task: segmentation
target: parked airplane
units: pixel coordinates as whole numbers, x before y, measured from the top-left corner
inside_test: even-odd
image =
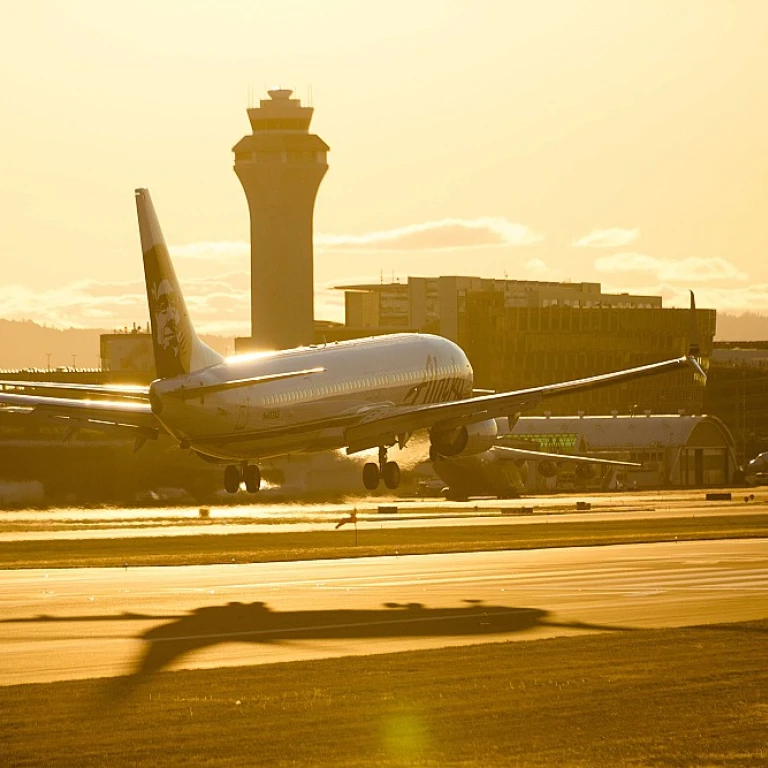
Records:
[[[762,452],[752,459],[748,463],[744,470],[746,482],[750,485],[764,485],[768,479],[768,452]]]
[[[535,464],[538,472],[543,477],[553,477],[569,465],[575,468],[576,476],[586,481],[594,476],[599,467],[610,467],[622,469],[639,468],[641,464],[569,454],[559,454],[495,445],[487,451],[473,456],[453,457],[435,456],[432,460],[433,469],[446,486],[442,493],[450,500],[465,500],[471,496],[495,496],[501,498],[516,498],[526,493],[525,483],[529,464]]]
[[[225,359],[202,342],[196,334],[147,189],[137,189],[136,199],[154,351],[158,378],[146,389],[47,383],[49,394],[21,394],[18,389],[45,391],[42,383],[1,382],[0,403],[28,407],[41,414],[86,423],[133,428],[139,443],[164,431],[206,460],[225,463],[224,487],[234,494],[243,483],[250,493],[260,489],[259,460],[286,454],[344,448],[350,454],[378,447],[378,462],[366,462],[362,471],[364,487],[374,491],[382,480],[387,488],[396,489],[401,479],[398,464],[387,457],[392,446],[404,447],[414,432],[428,429],[433,454],[446,457],[478,455],[496,443],[498,417],[513,417],[549,397],[608,385],[691,366],[703,376],[693,347],[686,356],[583,379],[520,390],[473,397],[473,370],[463,350],[449,339],[425,334],[398,334],[274,352],[241,355]],[[50,395],[53,389],[80,397]]]

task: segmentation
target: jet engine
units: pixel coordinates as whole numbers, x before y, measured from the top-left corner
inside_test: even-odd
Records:
[[[575,473],[578,478],[585,481],[593,479],[596,475],[596,468],[594,464],[581,463],[576,466]]]
[[[450,428],[433,427],[430,431],[431,452],[444,457],[471,456],[483,453],[495,445],[498,432],[497,422],[493,418],[465,426]]]
[[[556,476],[559,470],[557,464],[553,461],[541,461],[537,463],[537,469],[539,476],[546,478],[552,478]]]

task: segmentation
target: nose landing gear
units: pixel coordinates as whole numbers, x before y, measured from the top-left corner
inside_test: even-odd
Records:
[[[250,493],[256,493],[260,489],[261,479],[261,475],[258,466],[254,465],[250,465],[246,463],[242,467],[237,465],[229,465],[225,468],[224,475],[224,488],[228,493],[233,494],[239,490],[241,483],[245,484],[246,490]]]
[[[397,463],[393,461],[387,461],[387,448],[383,446],[379,448],[379,460],[378,464],[371,462],[366,463],[363,468],[363,482],[366,489],[372,491],[377,489],[381,478],[387,488],[393,490],[399,486],[401,475],[399,467]]]

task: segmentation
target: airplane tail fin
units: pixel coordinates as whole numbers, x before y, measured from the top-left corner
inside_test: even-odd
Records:
[[[158,378],[169,378],[188,373],[221,362],[224,358],[202,342],[194,330],[154,208],[149,191],[138,188],[135,192],[151,326],[155,361]]]

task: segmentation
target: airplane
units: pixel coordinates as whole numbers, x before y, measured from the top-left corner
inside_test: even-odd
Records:
[[[745,479],[747,484],[755,486],[765,484],[768,479],[768,452],[762,452],[749,461],[744,470]]]
[[[435,456],[432,460],[433,470],[445,484],[442,494],[449,500],[464,501],[473,496],[495,496],[499,498],[518,498],[526,493],[525,483],[529,464],[534,463],[539,474],[546,478],[553,477],[569,465],[573,466],[577,477],[585,481],[592,479],[600,467],[629,468],[641,468],[642,464],[571,454],[560,454],[495,445],[487,451],[474,456],[452,457]]]
[[[400,467],[387,456],[393,445],[403,449],[414,432],[427,430],[433,455],[447,458],[482,454],[496,443],[499,416],[513,419],[548,398],[690,367],[703,376],[694,345],[685,356],[600,375],[519,390],[473,396],[473,369],[463,349],[448,339],[430,334],[404,333],[225,358],[202,342],[194,329],[148,189],[140,188],[135,193],[157,378],[145,388],[41,382],[0,382],[0,404],[29,408],[38,415],[69,420],[73,430],[84,424],[117,427],[134,431],[137,447],[164,432],[205,460],[224,464],[224,488],[234,494],[243,484],[248,492],[257,492],[261,484],[260,460],[295,453],[343,449],[349,454],[378,448],[378,462],[365,462],[362,471],[363,486],[371,492],[383,484],[394,491],[400,484]]]

